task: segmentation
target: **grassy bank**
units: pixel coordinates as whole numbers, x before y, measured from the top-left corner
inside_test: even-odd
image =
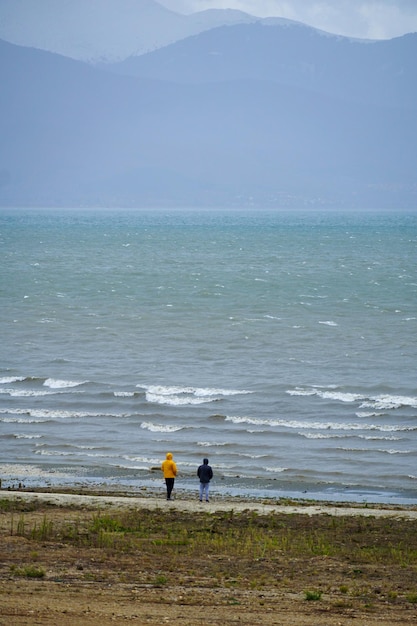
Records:
[[[274,514],[262,515],[249,511],[237,514],[232,511],[188,513],[177,510],[159,510],[133,509],[111,512],[49,506],[44,503],[26,503],[2,500],[0,504],[2,537],[14,538],[13,549],[2,565],[2,577],[89,581],[143,585],[168,590],[183,586],[191,603],[194,588],[227,589],[237,603],[239,592],[250,591],[297,594],[299,599],[331,602],[341,610],[358,608],[371,610],[389,604],[406,609],[417,608],[417,521],[364,517],[342,517]],[[58,548],[60,555],[59,564],[56,559]]]

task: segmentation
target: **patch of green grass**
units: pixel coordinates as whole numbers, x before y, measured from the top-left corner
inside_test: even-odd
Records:
[[[304,592],[305,596],[305,600],[310,601],[317,601],[321,600],[322,596],[322,591],[317,590],[313,590],[311,591],[307,590]]]
[[[389,590],[387,594],[387,599],[390,601],[395,601],[398,597],[398,592],[394,590]]]
[[[29,566],[24,566],[20,567],[14,566],[11,569],[12,574],[15,576],[31,578],[43,578],[45,575],[45,571],[43,568],[32,565],[27,565]]]
[[[32,530],[31,535],[32,539],[43,541],[47,540],[54,537],[54,533],[53,522],[47,519],[47,515],[44,515],[41,524],[38,526],[35,524]]]
[[[415,604],[417,603],[417,592],[407,593],[406,598],[407,602],[409,602]]]
[[[108,515],[98,515],[95,516],[91,525],[90,530],[93,533],[98,533],[102,531],[109,532],[124,532],[127,530],[121,519]]]

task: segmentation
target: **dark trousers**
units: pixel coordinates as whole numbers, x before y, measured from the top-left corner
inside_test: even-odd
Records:
[[[165,478],[166,487],[167,491],[167,499],[170,499],[172,490],[173,490],[175,478]]]

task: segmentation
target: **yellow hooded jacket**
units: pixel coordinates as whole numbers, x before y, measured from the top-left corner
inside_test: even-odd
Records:
[[[177,474],[177,468],[175,462],[171,459],[173,459],[173,455],[171,453],[167,453],[166,456],[166,460],[162,462],[161,469],[163,472],[164,478],[175,478]]]

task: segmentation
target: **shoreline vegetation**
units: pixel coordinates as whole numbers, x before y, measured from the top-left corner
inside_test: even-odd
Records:
[[[417,618],[417,506],[372,505],[280,499],[268,500],[217,497],[207,505],[179,491],[174,502],[166,502],[160,493],[145,492],[131,496],[127,492],[102,489],[73,489],[0,490],[0,527],[3,558],[0,567],[0,624],[27,625],[38,624],[72,626],[108,625],[128,621],[135,624],[195,626],[201,624],[220,626],[266,624],[348,626],[355,624],[386,626],[415,623]]]

